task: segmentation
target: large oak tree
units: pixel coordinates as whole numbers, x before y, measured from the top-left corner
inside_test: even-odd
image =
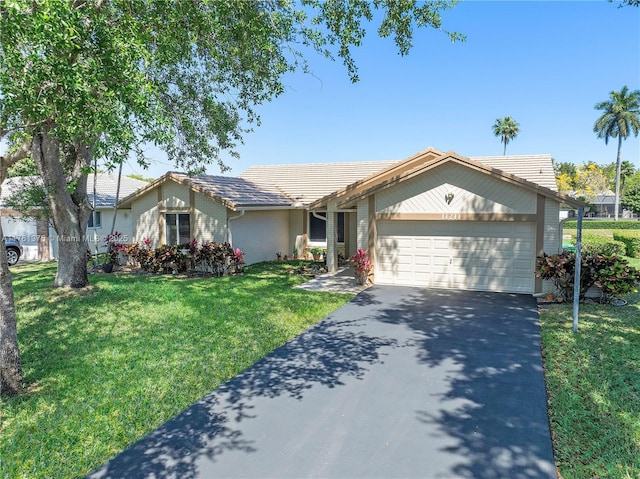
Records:
[[[366,0],[267,0],[263,1],[181,0],[5,0],[0,3],[0,140],[15,131],[23,135],[15,151],[33,157],[47,190],[52,219],[60,244],[55,286],[84,287],[87,283],[85,232],[91,209],[86,194],[87,175],[95,158],[114,164],[134,153],[143,165],[142,145],[150,143],[162,148],[179,169],[195,172],[212,163],[225,170],[220,154],[224,149],[232,153],[248,127],[259,122],[254,107],[283,93],[283,77],[288,72],[308,69],[303,55],[313,51],[330,58],[341,58],[352,80],[357,80],[357,70],[350,51],[364,40],[366,24],[375,18],[379,20],[378,35],[393,38],[401,55],[410,51],[414,27],[441,28],[441,11],[455,4],[455,0],[418,1]],[[1,322],[12,320],[13,301],[3,297]],[[6,155],[0,162],[0,171],[5,172],[19,157]],[[1,264],[4,295],[11,289],[5,262]],[[4,378],[4,334],[1,370]],[[455,42],[461,35],[446,32]]]

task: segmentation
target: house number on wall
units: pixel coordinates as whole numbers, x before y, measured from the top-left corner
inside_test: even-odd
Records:
[[[442,219],[445,220],[459,220],[461,219],[461,215],[458,213],[443,213],[442,215]]]

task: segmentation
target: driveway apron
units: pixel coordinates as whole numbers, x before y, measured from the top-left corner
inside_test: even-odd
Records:
[[[120,454],[88,477],[95,478],[325,478],[556,478],[546,407],[546,399],[540,349],[540,333],[536,303],[531,296],[510,294],[373,286],[312,328],[270,354]]]

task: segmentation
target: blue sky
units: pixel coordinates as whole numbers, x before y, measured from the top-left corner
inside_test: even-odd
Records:
[[[451,43],[445,34],[432,30],[416,31],[412,52],[406,57],[399,56],[391,39],[378,39],[373,24],[363,46],[353,52],[359,68],[360,82],[352,84],[341,61],[332,62],[316,56],[308,57],[315,75],[296,74],[286,77],[287,92],[273,101],[258,108],[263,123],[247,136],[238,150],[242,159],[225,158],[234,176],[253,165],[402,159],[429,146],[470,156],[501,155],[503,146],[490,129],[497,118],[512,115],[520,124],[520,135],[507,146],[507,154],[550,154],[557,160],[580,164],[591,161],[605,165],[615,161],[617,140],[610,141],[608,146],[591,131],[599,113],[593,106],[624,86],[640,90],[640,8],[620,7],[604,1],[536,2],[504,1],[498,2],[464,1],[443,14],[443,28],[468,35],[465,43]],[[134,164],[126,166],[125,172],[157,177],[174,168],[158,153],[153,153],[152,166],[146,171]],[[622,156],[640,168],[640,137],[630,137],[623,143]],[[209,174],[221,174],[216,165],[207,170]]]

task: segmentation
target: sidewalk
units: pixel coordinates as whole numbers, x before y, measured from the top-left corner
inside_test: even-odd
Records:
[[[358,294],[369,287],[357,284],[354,274],[353,268],[349,266],[343,266],[334,273],[328,273],[320,275],[309,281],[301,285],[296,288],[312,291],[319,291],[339,293]]]

